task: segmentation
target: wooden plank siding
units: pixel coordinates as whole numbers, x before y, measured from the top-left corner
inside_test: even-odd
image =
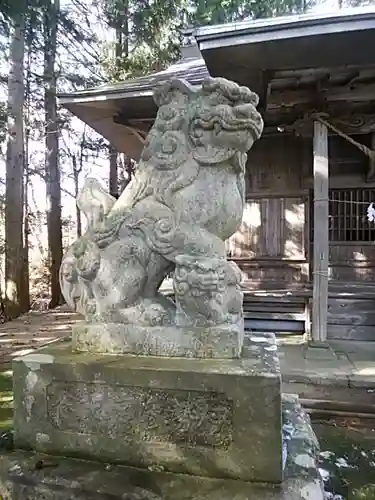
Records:
[[[341,243],[339,244],[330,244],[329,269],[329,277],[331,281],[342,282],[366,282],[368,283],[375,282],[375,244],[347,244]]]
[[[246,204],[240,229],[227,242],[227,248],[228,256],[234,260],[239,261],[243,271],[247,275],[247,279],[259,285],[264,282],[285,285],[285,281],[290,283],[297,282],[306,282],[308,278],[306,248],[306,223],[307,201],[305,196],[282,197],[249,199]]]
[[[333,339],[364,341],[375,340],[375,295],[374,298],[330,298],[328,305],[328,338]]]
[[[307,200],[303,197],[283,197],[281,198],[268,198],[250,199],[246,203],[242,221],[239,231],[232,236],[227,242],[227,249],[233,257],[238,258],[260,259],[267,258],[297,260],[306,260],[305,217]]]
[[[277,288],[297,285],[308,282],[308,191],[303,186],[303,179],[308,173],[309,158],[306,153],[308,145],[305,139],[282,134],[278,136],[266,137],[257,142],[249,154],[246,181],[247,200],[241,225],[236,234],[231,237],[227,243],[228,255],[240,265],[250,288]]]

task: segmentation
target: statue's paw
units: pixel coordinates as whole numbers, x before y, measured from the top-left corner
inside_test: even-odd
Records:
[[[96,313],[96,301],[93,299],[91,299],[87,301],[86,306],[86,314],[91,315],[95,315]]]
[[[139,321],[141,325],[154,326],[170,325],[172,322],[172,316],[169,310],[165,308],[159,303],[155,303],[147,307],[144,312],[141,316]]]
[[[117,321],[122,323],[135,324],[143,326],[156,326],[169,325],[174,323],[175,313],[175,307],[174,303],[165,297],[156,297],[151,299],[144,299],[135,306],[122,309],[117,311],[118,318]]]
[[[101,307],[97,310],[94,310],[89,321],[98,323],[102,322],[106,323],[129,324],[144,326],[157,326],[174,324],[176,308],[172,300],[161,295],[150,298],[144,298],[134,305],[129,307],[119,307],[108,309]]]

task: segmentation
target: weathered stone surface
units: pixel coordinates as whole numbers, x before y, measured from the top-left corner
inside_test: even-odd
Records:
[[[153,126],[148,136],[134,177],[116,202],[94,179],[87,179],[77,201],[88,220],[87,231],[69,249],[63,259],[60,275],[61,287],[68,304],[81,313],[92,327],[81,331],[75,348],[119,352],[118,345],[132,345],[138,326],[140,338],[144,337],[142,328],[171,327],[172,343],[191,357],[222,347],[222,342],[212,342],[212,329],[229,330],[229,345],[235,343],[238,348],[216,353],[213,357],[227,357],[230,351],[235,358],[242,346],[243,330],[242,295],[240,287],[241,274],[235,263],[226,261],[224,241],[236,231],[241,222],[245,200],[245,169],[247,152],[262,133],[263,121],[256,109],[259,98],[248,89],[221,78],[207,79],[198,90],[185,82],[174,79],[155,91],[154,98],[159,109]],[[161,295],[159,289],[164,278],[174,270],[175,304]],[[190,347],[196,337],[191,328],[208,328],[206,349]],[[104,324],[114,335],[104,335],[100,343],[96,341],[98,324]],[[119,335],[126,337],[123,343],[113,340]],[[152,355],[165,355],[162,349],[153,351]],[[155,337],[159,343],[160,336],[156,328]],[[200,343],[204,336],[198,333]],[[86,334],[87,342],[81,339]]]
[[[5,500],[162,500],[162,498],[150,489],[139,487],[134,480],[133,485],[128,478],[120,478],[121,471],[126,473],[126,469],[116,469],[112,472],[110,467],[100,464],[92,464],[81,461],[30,453],[14,452],[0,456],[0,499]]]
[[[177,445],[220,447],[227,448],[233,443],[233,403],[224,394],[215,392],[148,389],[139,387],[119,386],[114,387],[110,385],[80,382],[53,382],[46,388],[47,404],[47,412],[51,423],[54,428],[63,432],[117,435],[125,441],[131,443],[134,439],[134,432],[140,442],[169,443]],[[107,411],[116,416],[115,420],[108,420]],[[181,415],[182,410],[186,415]],[[106,407],[102,408],[103,403]]]
[[[322,491],[323,483],[319,471],[319,443],[312,428],[309,415],[305,412],[300,403],[297,395],[289,394],[283,394],[282,401],[283,417],[284,444],[286,447],[286,461],[285,477],[298,479],[303,478],[315,483]]]
[[[271,374],[276,374],[280,373],[280,366],[278,354],[278,349],[275,334],[268,332],[258,332],[256,333],[252,333],[248,336],[244,337],[244,342],[242,354],[245,358],[257,359],[265,371]]]
[[[0,457],[0,493],[4,500],[193,500],[323,500],[323,492],[320,483],[307,478],[287,479],[281,487],[249,483],[238,480],[221,480],[181,474],[171,474],[154,470],[140,469],[121,466],[109,466],[102,464],[22,452],[4,453]],[[45,462],[47,466],[36,469],[36,464]]]
[[[36,449],[43,452],[77,456],[141,467],[155,467],[166,471],[220,478],[224,477],[251,481],[279,483],[282,479],[281,411],[280,374],[272,349],[268,358],[245,349],[243,359],[192,359],[123,355],[75,354],[71,352],[71,344],[66,342],[14,360],[15,442],[17,447]],[[262,344],[271,347],[275,340],[269,336]]]
[[[15,444],[61,454],[57,456],[18,452],[0,454],[0,495],[10,500],[172,500],[323,500],[323,489],[317,463],[319,447],[308,418],[295,395],[282,395],[282,404],[285,456],[284,482],[277,487],[236,479],[256,466],[255,479],[265,481],[264,467],[281,469],[279,449],[280,444],[280,395],[275,388],[280,386],[277,352],[274,335],[254,334],[245,340],[243,360],[184,360],[129,356],[94,356],[86,354],[71,354],[68,342],[54,346],[16,360],[14,365],[15,383]],[[61,453],[138,465],[142,468],[109,465],[62,458]],[[233,469],[223,467],[225,459],[238,461]]]
[[[201,327],[187,326],[182,328],[177,326],[145,326],[107,323],[97,324],[83,324],[73,326],[72,339],[72,346],[75,351],[85,351],[95,353],[112,353],[121,354],[128,353],[133,354],[175,357],[220,358],[237,358],[241,355],[243,343],[243,325],[225,325]]]

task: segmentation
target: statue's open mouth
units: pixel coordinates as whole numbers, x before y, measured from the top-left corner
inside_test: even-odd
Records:
[[[195,128],[200,128],[206,130],[212,130],[217,129],[218,133],[223,132],[231,133],[234,132],[249,131],[255,140],[261,136],[263,129],[263,120],[260,114],[256,109],[253,104],[241,104],[234,107],[227,105],[218,105],[214,110],[210,110],[206,118],[202,112],[194,121]]]
[[[233,108],[229,108],[230,112],[227,111],[220,115],[220,124],[223,130],[227,132],[250,131],[254,140],[258,139],[262,133],[264,124],[260,114],[252,104],[242,104]]]

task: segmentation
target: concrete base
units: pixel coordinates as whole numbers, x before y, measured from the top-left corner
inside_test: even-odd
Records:
[[[40,454],[14,451],[8,445],[12,439],[7,440],[7,447],[0,451],[0,496],[4,500],[152,500],[323,500],[324,496],[322,483],[318,469],[318,460],[319,446],[311,427],[309,418],[300,405],[297,396],[283,395],[282,399],[285,458],[285,479],[283,484],[278,486],[256,484],[237,480],[208,478],[196,476],[162,472],[157,466],[146,469],[109,465]]]
[[[327,361],[328,360],[336,360],[337,358],[336,353],[328,343],[323,343],[311,342],[306,347],[304,351],[304,355],[305,359],[312,360],[322,361],[323,360]]]
[[[281,487],[275,487],[230,480],[211,479],[202,477],[167,473],[121,466],[110,466],[102,464],[24,452],[7,452],[0,455],[0,495],[3,500],[148,500],[307,500],[323,500],[323,493],[320,480],[305,477],[300,479],[291,478]]]
[[[278,483],[282,481],[281,384],[276,345],[274,336],[258,334],[251,345],[245,346],[242,359],[195,359],[124,355],[119,356],[82,353],[73,353],[70,341],[52,345],[37,352],[16,359],[13,365],[14,389],[14,422],[16,447],[52,454],[91,459],[106,462],[214,478],[227,478],[261,482]]]
[[[204,358],[239,358],[242,351],[244,335],[243,321],[240,325],[236,324],[206,327],[192,327],[162,326],[144,327],[136,325],[111,323],[107,324],[96,324],[84,323],[73,326],[72,338],[73,350],[81,352],[147,355],[173,357]]]

